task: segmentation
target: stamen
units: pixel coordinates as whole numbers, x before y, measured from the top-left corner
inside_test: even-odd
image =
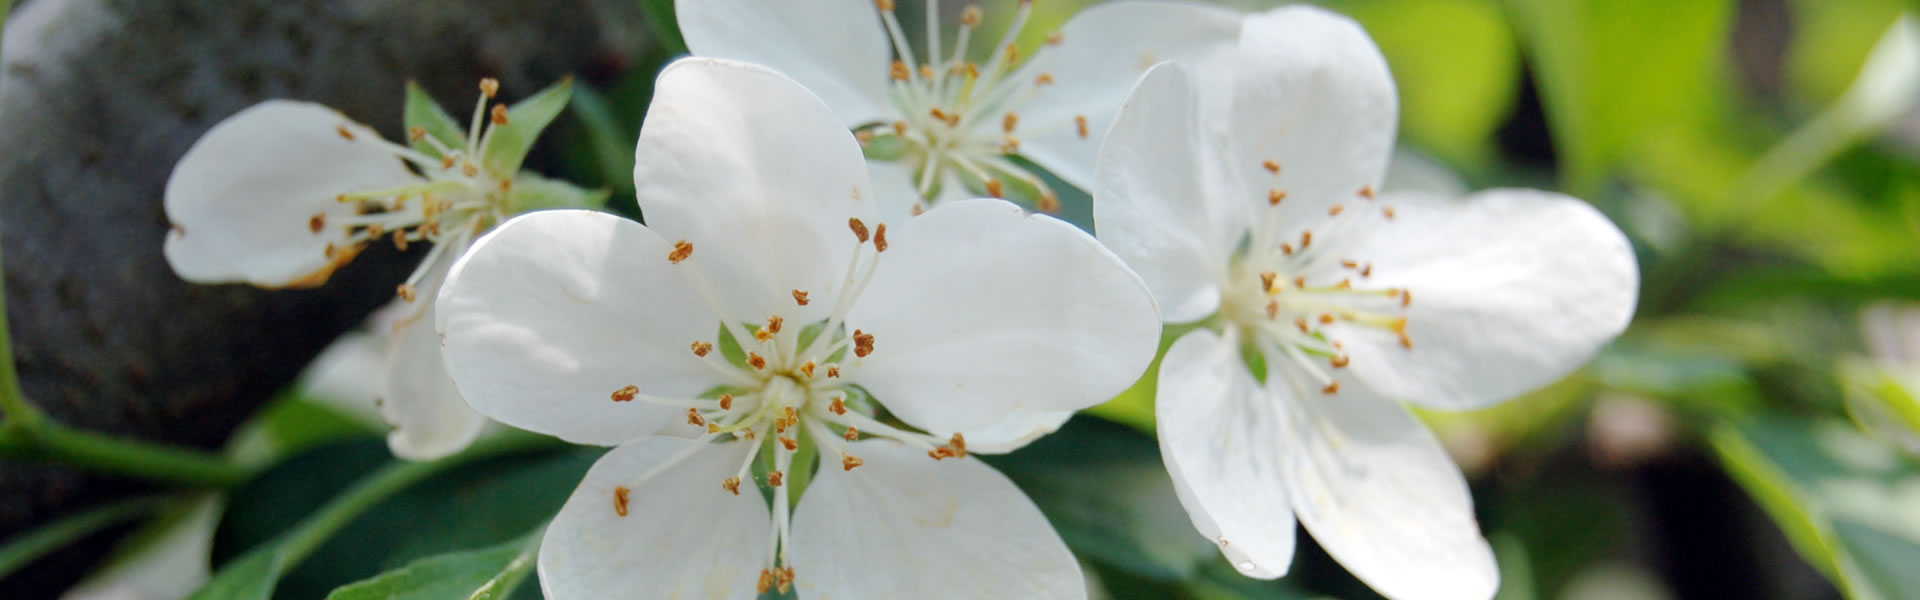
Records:
[[[995,198],[1003,198],[1003,186],[1000,180],[996,179],[990,179],[986,181],[985,187],[989,195]]]
[[[827,378],[840,378],[840,370],[838,366],[834,364],[829,364],[827,367]]]
[[[616,514],[621,517],[626,517],[629,513],[629,499],[630,489],[623,486],[617,486],[613,491],[614,506]]]
[[[777,470],[769,472],[768,479],[767,479],[769,486],[778,487],[782,485],[784,481],[784,473],[780,471]]]
[[[698,357],[704,357],[708,355],[714,347],[712,343],[696,341],[691,344],[691,351]]]
[[[1264,168],[1272,174],[1277,175],[1281,172],[1281,165],[1277,162],[1273,160],[1266,160],[1262,162],[1263,169]]]
[[[408,136],[410,141],[420,141],[426,138],[427,132],[423,127],[417,126],[413,126],[408,129]]]
[[[675,243],[674,248],[667,257],[670,263],[677,264],[690,257],[693,251],[693,245],[685,240],[681,240]]]
[[[875,246],[876,252],[883,252],[887,250],[888,246],[886,238],[886,225],[883,223],[879,223],[874,231],[873,240]]]
[[[722,487],[737,497],[740,493],[739,489],[742,480],[736,476],[729,476],[722,482]]]
[[[859,243],[866,243],[869,239],[869,232],[865,224],[859,218],[849,218],[849,226],[856,237]]]
[[[1343,368],[1350,364],[1350,356],[1345,354],[1334,356],[1330,361],[1330,365],[1334,368]]]
[[[1088,119],[1083,115],[1076,115],[1074,119],[1078,137],[1082,139],[1087,139],[1089,135]],[[1051,83],[1051,77],[1043,74],[1046,83]]]
[[[787,437],[781,437],[779,440],[783,446],[789,451],[797,451],[798,445],[797,440]]]
[[[961,23],[967,27],[976,27],[982,22],[983,16],[983,10],[978,4],[970,4],[964,8],[961,14]]]
[[[1340,383],[1338,380],[1334,380],[1322,389],[1323,394],[1334,395],[1338,393],[1340,387]]]
[[[776,315],[768,317],[767,325],[762,329],[769,331],[774,334],[778,334],[782,330],[782,326],[784,321],[782,317]]]
[[[800,371],[809,379],[813,378],[816,369],[816,365],[813,361],[809,361],[800,367]]]
[[[1056,30],[1056,31],[1049,33],[1045,41],[1046,44],[1050,46],[1057,46],[1064,42],[1064,33]]]
[[[1330,207],[1329,212],[1329,217],[1340,215],[1344,210],[1344,206],[1339,204],[1335,204]]]
[[[809,304],[808,292],[796,289],[791,291],[794,299],[799,306],[805,306]]]
[[[494,125],[499,126],[508,124],[507,107],[503,104],[495,104],[491,111],[491,121]]]
[[[856,456],[849,454],[844,454],[842,458],[843,471],[850,471],[864,464],[864,460]],[[851,441],[855,438],[850,428],[847,440]]]
[[[860,330],[856,329],[853,336],[855,347],[855,356],[863,358],[872,353],[874,349],[874,335],[865,333]]]
[[[1387,207],[1382,207],[1382,213],[1384,217],[1390,220],[1395,218],[1396,214],[1395,210],[1391,206]]]
[[[1287,197],[1287,193],[1285,191],[1274,189],[1276,190],[1270,190],[1268,199],[1270,206],[1277,206]]]
[[[857,428],[852,426],[848,426],[843,435],[844,439],[849,442],[857,441],[859,437],[859,432]]]
[[[828,409],[831,412],[838,415],[844,415],[846,412],[844,401],[844,396],[837,396],[831,400]]]
[[[686,413],[688,424],[695,426],[702,426],[706,424],[705,420],[699,412],[697,408],[688,408]]]
[[[309,219],[309,228],[312,233],[321,233],[325,228],[326,221],[325,218],[325,213],[317,213]]]
[[[766,359],[756,353],[750,351],[748,354],[748,363],[754,368],[758,370],[764,370],[766,366]]]
[[[336,125],[336,133],[342,138],[348,141],[353,141],[356,139],[354,134],[344,125]]]
[[[1050,73],[1043,72],[1037,76],[1034,82],[1036,86],[1047,86],[1053,84],[1055,80]],[[1076,117],[1076,121],[1084,122],[1084,116]],[[1081,137],[1085,137],[1084,133]]]
[[[1014,132],[1017,127],[1019,120],[1018,114],[1012,112],[1007,112],[1003,118],[1002,123],[1003,132],[1010,133]]]
[[[722,394],[718,399],[718,405],[722,411],[731,410],[735,398],[730,394]]]
[[[1370,200],[1375,199],[1375,192],[1371,184],[1363,185],[1357,192],[1358,196]]]
[[[414,286],[408,283],[403,283],[397,286],[396,293],[403,301],[410,303],[414,301],[416,297],[416,292]]]
[[[408,247],[408,239],[405,231],[397,230],[392,233],[392,242],[396,249],[401,252],[405,252]]]
[[[499,81],[495,78],[487,77],[480,80],[478,85],[480,90],[487,99],[491,99],[496,97],[500,87]]]

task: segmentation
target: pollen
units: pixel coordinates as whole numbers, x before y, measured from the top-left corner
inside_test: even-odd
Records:
[[[1296,276],[1293,281],[1294,287],[1303,289],[1306,287],[1306,283],[1305,276]]]
[[[764,370],[766,366],[767,362],[765,358],[753,352],[749,352],[747,362],[756,369]]]
[[[449,169],[453,167],[456,161],[455,157],[453,155],[449,155],[442,158],[441,165],[442,169]]]
[[[875,4],[880,11],[893,11],[895,8],[895,4],[894,0],[876,0]]]
[[[670,263],[677,264],[690,257],[693,252],[693,245],[684,239],[676,242],[673,249],[667,257]]]
[[[481,92],[489,99],[496,97],[500,87],[499,80],[489,77],[480,79],[478,86]]]
[[[1335,204],[1330,207],[1328,213],[1330,217],[1340,215],[1344,210],[1344,206],[1339,204]]]
[[[623,486],[617,486],[613,491],[613,501],[616,514],[621,517],[626,517],[629,513],[629,501],[630,489]]]
[[[1339,393],[1340,383],[1338,380],[1334,380],[1322,389],[1323,394],[1332,395]]]
[[[886,239],[886,226],[883,222],[876,226],[873,236],[873,241],[875,246],[876,252],[885,252],[888,248],[888,243]]]
[[[1087,118],[1083,115],[1076,115],[1074,119],[1078,137],[1086,140],[1089,136],[1089,127]]]
[[[325,228],[326,222],[325,213],[317,213],[311,217],[308,224],[311,232],[316,233],[322,232]]]
[[[718,399],[718,404],[721,410],[731,410],[735,398],[730,394],[722,394]]]
[[[1277,273],[1270,271],[1259,273],[1262,289],[1265,292],[1272,293],[1278,277]]]
[[[1287,193],[1282,190],[1275,189],[1269,191],[1268,201],[1270,206],[1277,206],[1287,197]]]
[[[779,487],[784,483],[784,472],[777,470],[769,471],[767,481],[770,486]]]
[[[788,592],[795,577],[794,572],[792,567],[788,566],[776,570],[776,586],[779,592],[783,594]]]
[[[1294,254],[1294,250],[1293,246],[1289,243],[1285,243],[1283,242],[1280,247],[1284,254],[1290,256]]]
[[[1279,304],[1277,300],[1272,300],[1265,307],[1265,313],[1268,319],[1271,320],[1277,318],[1279,310]]]
[[[1266,160],[1262,162],[1262,167],[1266,170],[1275,175],[1279,174],[1281,170],[1281,165],[1277,162],[1273,160]]]
[[[1061,205],[1057,196],[1049,190],[1044,192],[1036,201],[1036,209],[1044,213],[1052,214],[1056,214],[1061,210]]]
[[[1053,84],[1055,80],[1051,74],[1043,72],[1036,77],[1035,81],[1035,85],[1040,86],[1044,86]],[[1082,118],[1076,120],[1084,120]]]
[[[355,135],[344,125],[336,125],[336,133],[342,138],[348,141],[352,141],[355,140]]]
[[[840,370],[838,366],[829,364],[827,367],[827,378],[840,378]]]
[[[765,329],[777,335],[781,330],[784,322],[783,318],[777,315],[769,317]]]
[[[897,135],[905,135],[908,129],[908,124],[903,121],[896,121],[891,125]]]
[[[758,341],[765,342],[769,341],[774,338],[774,333],[765,328],[760,328],[754,332],[754,336]]]
[[[851,442],[859,440],[859,432],[856,427],[848,426],[842,437],[847,441]]]
[[[1351,259],[1341,259],[1340,264],[1345,268],[1350,269],[1354,269],[1359,267],[1358,262]]]
[[[798,443],[794,438],[782,437],[778,439],[783,446],[789,451],[797,451]]]
[[[737,496],[740,494],[739,487],[740,489],[741,482],[740,478],[735,476],[724,479],[722,485],[723,488]]]
[[[1384,217],[1391,220],[1395,218],[1396,214],[1395,210],[1391,207],[1382,207],[1382,213]]]
[[[1057,46],[1064,42],[1065,37],[1063,32],[1059,31],[1055,31],[1048,34],[1045,43],[1050,46]]]
[[[869,241],[869,231],[866,225],[859,218],[850,218],[848,224],[860,244]]]
[[[397,286],[396,292],[399,297],[403,300],[410,303],[414,301],[416,297],[416,291],[414,286],[410,284],[404,283]]]
[[[979,5],[975,4],[971,4],[964,8],[961,15],[961,20],[962,24],[968,27],[976,27],[982,22],[983,16],[983,11]]]
[[[988,179],[985,185],[987,193],[994,198],[1004,198],[1004,190],[1002,182],[997,179]]]
[[[1330,313],[1323,313],[1317,318],[1321,324],[1331,324],[1335,322],[1335,317]]]
[[[1294,321],[1295,326],[1303,333],[1308,333],[1311,329],[1308,321],[1303,317],[1297,317]]]
[[[1372,185],[1368,184],[1369,185],[1363,185],[1357,192],[1357,196],[1370,200],[1374,199],[1376,195]]]
[[[756,588],[758,593],[763,595],[769,592],[772,588],[777,578],[771,569],[764,569],[760,572]]]
[[[1003,118],[1002,123],[1003,132],[1010,133],[1014,132],[1017,127],[1019,120],[1018,114],[1011,112],[1007,112]]]
[[[407,138],[408,140],[417,142],[421,140],[427,139],[427,128],[418,126],[417,125],[412,127],[407,127]]]
[[[503,104],[497,104],[492,107],[490,115],[491,121],[495,126],[508,124],[508,115],[506,106]]]
[[[713,343],[698,341],[694,341],[691,345],[691,349],[694,354],[699,357],[705,357],[713,350]]]
[[[706,423],[705,419],[701,416],[696,408],[689,408],[687,411],[687,420],[689,425],[700,426],[705,425]]]
[[[808,378],[813,378],[817,367],[813,361],[809,361],[800,367],[800,371]]]
[[[864,460],[851,454],[843,455],[842,463],[843,465],[843,471],[849,471],[864,464]],[[850,432],[849,440],[852,434]]]
[[[897,81],[906,81],[910,79],[912,74],[910,68],[902,60],[894,60],[890,69],[890,76]]]
[[[865,333],[856,328],[853,338],[855,346],[854,352],[857,357],[863,358],[874,352],[874,335]]]

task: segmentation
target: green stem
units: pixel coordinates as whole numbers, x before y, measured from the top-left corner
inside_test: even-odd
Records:
[[[97,506],[66,517],[14,538],[0,546],[0,578],[4,578],[48,553],[105,528],[157,509],[165,497],[146,497],[126,500]]]
[[[16,427],[9,418],[9,428],[0,431],[0,458],[49,462],[140,478],[195,487],[232,488],[244,483],[254,473],[251,469],[217,455],[200,451],[109,436],[73,428],[51,421],[43,420],[31,427]]]

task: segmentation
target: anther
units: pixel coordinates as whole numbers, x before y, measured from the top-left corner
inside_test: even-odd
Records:
[[[949,446],[956,452],[958,457],[963,458],[967,455],[966,443],[962,433],[954,433],[949,440]]]
[[[949,120],[949,116],[943,109],[936,107],[929,110],[929,115],[936,119],[944,122]]]
[[[763,569],[760,573],[757,584],[757,593],[764,595],[772,589],[776,579],[776,577],[771,569]]]
[[[397,230],[392,233],[391,239],[393,244],[398,251],[405,252],[408,248],[408,240],[405,231],[401,230]]]
[[[352,141],[355,140],[355,135],[344,125],[336,125],[336,133],[342,138],[348,141]]]
[[[885,252],[888,248],[888,243],[886,239],[886,226],[883,222],[876,226],[873,236],[873,241],[875,246],[876,252]]]
[[[1303,230],[1301,236],[1300,249],[1304,251],[1309,247],[1312,240],[1312,232],[1309,230]]]
[[[827,378],[840,378],[840,371],[838,365],[827,365]]]
[[[403,283],[396,288],[396,293],[403,301],[411,303],[416,299],[416,291],[414,285]]]
[[[698,357],[705,357],[713,350],[713,343],[698,341],[694,341],[691,345],[692,352]]]
[[[793,569],[790,565],[777,570],[776,574],[777,588],[779,592],[783,594],[787,593],[795,577]]]
[[[499,90],[500,84],[498,80],[494,78],[489,77],[480,79],[478,86],[480,90],[486,98],[491,99],[495,97]]]
[[[325,228],[325,213],[317,213],[309,219],[309,228],[312,233],[321,233]]]
[[[895,8],[895,4],[894,0],[876,0],[875,4],[880,11],[893,11]]]
[[[621,517],[626,517],[629,513],[629,499],[630,489],[623,486],[617,486],[613,491],[614,507],[616,514]]]
[[[774,336],[774,333],[765,328],[760,328],[754,332],[754,336],[758,341],[765,342],[772,340]]]
[[[1322,389],[1323,394],[1332,395],[1337,394],[1340,387],[1340,383],[1338,380],[1334,380]]]
[[[1308,333],[1311,331],[1309,323],[1305,317],[1296,317],[1294,323],[1299,330],[1303,333]]]
[[[968,27],[976,27],[982,22],[983,16],[983,11],[979,5],[972,4],[965,7],[961,14],[961,20],[962,24]]]
[[[1057,214],[1060,210],[1061,206],[1057,195],[1049,190],[1043,192],[1041,196],[1035,201],[1036,209],[1044,213],[1053,214]]]
[[[701,426],[706,424],[705,419],[701,416],[696,408],[688,408],[687,413],[687,420],[689,425]]]
[[[766,327],[763,328],[777,335],[782,330],[783,322],[784,322],[783,318],[777,315],[769,317]]]
[[[842,437],[848,442],[857,441],[859,437],[859,433],[856,427],[848,426]]]
[[[756,353],[750,351],[748,354],[748,363],[756,369],[764,370],[766,366],[766,359]]]
[[[813,361],[809,361],[800,367],[800,371],[808,378],[813,378],[816,370],[816,365]]]
[[[1089,128],[1087,118],[1083,115],[1075,115],[1075,121],[1076,131],[1079,138],[1086,139],[1089,137]]]
[[[1293,246],[1289,243],[1285,243],[1283,242],[1280,247],[1284,255],[1290,256],[1294,254],[1294,250]]]
[[[999,179],[995,178],[986,180],[985,188],[989,195],[995,198],[1000,198],[1004,197],[1004,190],[1003,185]]]
[[[1009,44],[1005,47],[1006,61],[1009,65],[1019,62],[1019,52],[1017,46],[1013,44]]]
[[[850,218],[848,224],[860,244],[869,241],[869,232],[865,224],[859,218]]]
[[[871,334],[867,334],[856,328],[853,338],[855,345],[854,351],[856,356],[864,358],[873,352],[874,348],[874,336]]]
[[[896,135],[905,135],[908,130],[908,124],[903,121],[895,121],[892,125]]]
[[[854,132],[854,134],[858,142],[864,147],[873,141],[876,136],[870,129],[868,130],[861,130]]]
[[[508,124],[508,118],[507,109],[504,104],[497,104],[493,106],[490,116],[492,122],[495,126]]]
[[[1050,46],[1059,46],[1064,40],[1064,33],[1060,31],[1055,31],[1048,34],[1045,43]]]
[[[1019,119],[1018,114],[1011,112],[1007,112],[1003,118],[1002,125],[1003,131],[1007,133],[1012,133],[1017,127]]]
[[[722,487],[737,496],[741,493],[739,490],[741,482],[740,478],[736,476],[732,476],[723,480]]]
[[[1277,300],[1270,300],[1268,304],[1265,307],[1265,314],[1269,320],[1277,318],[1277,315],[1279,311],[1279,304]]]
[[[670,263],[677,264],[689,257],[693,252],[693,245],[684,239],[676,242],[673,249],[667,257]]]
[[[328,243],[323,250],[324,258],[331,259],[335,258],[338,253],[338,248],[332,243]]]
[[[1274,288],[1278,276],[1277,273],[1270,271],[1259,273],[1260,282],[1261,280],[1262,291],[1271,293]]]
[[[1355,261],[1351,259],[1341,259],[1340,264],[1345,268],[1350,269],[1354,269],[1358,268],[1359,264]]]
[[[451,169],[455,164],[456,160],[453,155],[448,155],[442,158],[441,165],[442,169]]]
[[[1262,167],[1272,174],[1277,175],[1281,172],[1281,165],[1277,162],[1273,160],[1266,160],[1262,162]]]
[[[1404,289],[1400,293],[1400,303],[1402,308],[1406,308],[1410,305],[1411,299],[1410,290]]]
[[[478,175],[479,170],[477,166],[470,162],[463,163],[462,172],[468,177],[473,177]]]
[[[776,471],[767,472],[767,485],[775,487],[780,487],[780,484],[787,482],[787,474]]]
[[[1285,191],[1274,189],[1269,192],[1268,200],[1270,206],[1277,206],[1287,197],[1287,193]]]
[[[1330,364],[1334,369],[1343,368],[1350,364],[1350,356],[1345,354],[1341,354],[1330,359]]]
[[[427,133],[423,127],[413,126],[408,129],[408,136],[410,141],[420,141],[424,139]]]
[[[1317,318],[1321,324],[1331,324],[1335,321],[1335,317],[1330,313],[1323,313]]]
[[[1344,210],[1344,205],[1336,204],[1331,206],[1328,213],[1330,217],[1340,215]]]
[[[931,65],[922,63],[919,67],[919,72],[922,78],[931,80],[934,76],[934,71]]]
[[[1352,285],[1351,278],[1343,278],[1340,283],[1335,286],[1336,288],[1344,290],[1348,290],[1352,289]]]
[[[1358,190],[1357,195],[1363,198],[1370,200],[1375,199],[1375,192],[1371,184],[1364,185]]]
[[[1372,267],[1372,263],[1367,263],[1360,269],[1359,273],[1363,278],[1370,277]]]
[[[798,446],[796,439],[785,437],[781,437],[779,440],[783,446],[789,451],[796,451]]]
[[[1382,213],[1384,217],[1391,220],[1395,218],[1396,214],[1395,210],[1391,207],[1382,207]]]
[[[1035,85],[1042,86],[1050,85],[1054,83],[1054,77],[1049,73],[1043,72],[1035,78]]]
[[[718,399],[718,404],[721,410],[730,410],[734,401],[734,397],[730,394],[722,394]]]
[[[1293,281],[1294,287],[1302,289],[1306,288],[1305,276],[1296,276]]]
[[[1018,137],[1012,134],[1008,134],[1003,137],[1003,141],[999,151],[1004,154],[1012,154],[1017,153],[1020,145],[1020,141]]]
[[[366,230],[367,236],[375,238],[380,237],[384,235],[386,230],[382,224],[378,223],[374,223],[367,226]]]
[[[890,76],[897,81],[908,81],[911,77],[911,70],[903,61],[895,59],[892,64],[890,70]]]

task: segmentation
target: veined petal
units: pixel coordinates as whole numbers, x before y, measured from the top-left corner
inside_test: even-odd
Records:
[[[987,427],[963,432],[969,453],[986,454],[1001,454],[1017,450],[1045,435],[1055,432],[1074,415],[1074,411],[1068,410],[1052,411],[1017,408],[999,422]]]
[[[712,444],[673,438],[653,438],[617,447],[598,460],[546,530],[538,558],[539,579],[546,599],[577,600],[608,598],[689,598],[750,600],[757,597],[758,572],[769,564],[771,525],[767,504],[757,492],[733,496],[720,486],[745,458],[749,443]],[[620,502],[620,489],[626,489],[624,507]]]
[[[1236,342],[1202,328],[1182,336],[1163,357],[1156,394],[1156,419],[1162,454],[1180,501],[1201,534],[1215,543],[1234,568],[1247,576],[1270,579],[1287,573],[1295,550],[1295,529],[1286,482],[1295,451],[1285,437],[1278,399],[1269,397],[1244,366]]]
[[[1018,206],[999,200],[979,199],[943,204],[898,226],[867,290],[849,314],[847,323],[876,337],[872,355],[852,361],[848,378],[863,385],[902,420],[940,434],[992,426],[1020,408],[1042,411],[1076,410],[1105,401],[1135,382],[1157,351],[1160,324],[1153,301],[1143,282],[1094,239],[1069,224],[1050,217],[1024,214]]]
[[[786,76],[759,66],[713,59],[687,58],[663,69],[638,144],[635,172],[638,200],[650,228],[670,241],[684,239],[694,245],[693,261],[703,266],[731,318],[754,322],[778,313],[791,322],[806,323],[825,318],[834,303],[830,300],[798,308],[787,296],[794,289],[823,294],[839,287],[856,241],[847,224],[850,217],[874,223],[875,200],[858,142],[817,97]]]
[[[832,0],[801,2],[766,2],[762,0],[676,0],[675,10],[680,29],[690,51],[697,56],[730,59],[765,65],[788,75],[818,95],[840,118],[845,127],[897,118],[888,96],[888,73],[892,51],[872,0]]]
[[[1550,192],[1510,189],[1481,192],[1461,201],[1423,194],[1382,195],[1380,202],[1395,209],[1397,218],[1354,239],[1352,255],[1375,264],[1372,284],[1410,290],[1406,332],[1413,349],[1401,347],[1397,335],[1378,329],[1339,324],[1333,337],[1345,341],[1352,357],[1350,369],[1361,382],[1388,398],[1449,410],[1472,409],[1503,401],[1556,380],[1585,363],[1599,348],[1625,328],[1633,313],[1638,291],[1638,269],[1628,240],[1609,220],[1582,201]]]
[[[1466,481],[1434,436],[1403,407],[1358,386],[1349,386],[1332,395],[1299,384],[1303,378],[1270,375],[1266,392],[1279,402],[1288,426],[1278,433],[1290,446],[1287,483],[1297,518],[1323,549],[1350,572],[1387,598],[1486,600],[1495,594],[1499,576],[1494,557],[1476,522]],[[1270,366],[1286,359],[1271,357]]]
[[[1245,18],[1235,59],[1227,165],[1238,174],[1239,189],[1234,191],[1240,201],[1263,207],[1273,189],[1287,193],[1279,222],[1297,224],[1292,231],[1279,231],[1281,240],[1298,236],[1299,228],[1323,218],[1330,204],[1352,201],[1363,187],[1379,188],[1392,151],[1397,120],[1397,95],[1385,59],[1363,29],[1350,19],[1312,6],[1288,6]]]
[[[794,514],[791,555],[799,597],[842,600],[914,598],[937,599],[1016,598],[1029,599],[1085,599],[1086,589],[1077,561],[1036,506],[1011,481],[976,459],[932,460],[923,453],[892,441],[870,440],[849,444],[849,452],[864,459],[865,465],[848,471],[829,465],[820,469]]]
[[[1148,71],[1122,106],[1098,159],[1094,207],[1096,231],[1102,243],[1123,259],[1151,288],[1168,322],[1181,323],[1202,319],[1216,311],[1221,299],[1220,283],[1226,279],[1225,269],[1247,226],[1246,206],[1207,192],[1201,160],[1209,155],[1199,135],[1196,91],[1186,68],[1177,63],[1163,63]]]
[[[1081,10],[1061,28],[1059,44],[1042,48],[1025,69],[1028,81],[1047,73],[1053,82],[1037,90],[1033,101],[1023,106],[1021,119],[1029,124],[1022,133],[1021,153],[1070,183],[1089,191],[1095,185],[1094,158],[1121,99],[1145,70],[1159,62],[1170,60],[1189,61],[1204,89],[1226,89],[1231,79],[1231,54],[1240,31],[1240,13],[1198,3],[1129,1],[1100,4]],[[1219,97],[1202,105],[1214,109],[1218,121],[1225,122],[1226,94],[1215,94]],[[1085,118],[1088,135],[1081,137],[1076,118]]]
[[[480,240],[455,264],[437,304],[448,370],[472,407],[503,423],[580,443],[614,445],[655,433],[678,417],[681,410],[640,401],[614,402],[612,393],[632,384],[644,395],[689,399],[723,382],[721,372],[701,364],[691,350],[694,341],[714,342],[720,322],[688,273],[693,265],[669,263],[674,245],[646,227],[617,216],[589,211],[553,210],[526,214],[504,223]]]
[[[444,365],[439,337],[434,331],[430,315],[423,319],[403,325],[393,333],[387,357],[386,390],[381,403],[381,414],[393,428],[387,438],[390,449],[398,457],[409,460],[431,460],[447,456],[466,448],[480,433],[488,421],[464,400]]]
[[[326,221],[353,216],[355,206],[335,200],[342,193],[399,186],[420,181],[381,141],[377,132],[319,104],[275,99],[255,105],[217,124],[195,143],[180,160],[166,184],[164,207],[173,226],[163,246],[169,263],[182,278],[199,283],[244,282],[265,287],[305,287],[323,284],[332,270],[350,260],[355,250],[348,245],[346,228],[325,226]],[[331,244],[338,250],[330,257],[327,249]]]

